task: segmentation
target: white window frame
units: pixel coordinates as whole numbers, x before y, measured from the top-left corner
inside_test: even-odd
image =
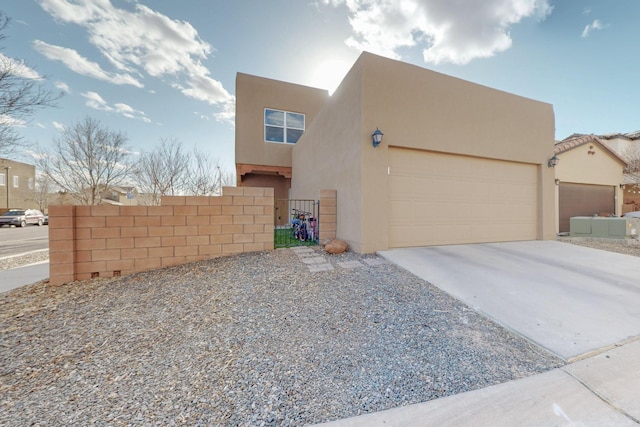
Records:
[[[263,132],[264,142],[280,144],[295,144],[299,139],[294,142],[287,142],[287,133],[289,129],[304,132],[306,124],[306,114],[298,112],[294,112],[272,108],[264,107],[263,122]],[[284,125],[282,126],[274,124],[267,123],[267,111],[279,112],[283,113],[284,117]],[[275,141],[267,139],[267,127],[278,128],[283,129],[283,141]],[[296,126],[288,125],[287,120],[287,114],[293,114],[297,115],[302,116],[303,123],[301,128]]]
[[[6,178],[5,173],[0,173],[0,186],[5,186],[6,180]]]
[[[13,178],[13,188],[18,188],[19,186],[19,177],[18,175],[14,175]]]

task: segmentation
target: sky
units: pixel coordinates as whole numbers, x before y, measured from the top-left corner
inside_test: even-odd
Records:
[[[186,149],[194,148],[220,161],[226,170],[235,170],[234,148],[235,76],[240,72],[333,91],[363,50],[554,105],[557,140],[575,133],[625,133],[640,130],[640,0],[199,0],[0,0],[0,10],[11,18],[0,55],[9,60],[25,63],[23,77],[37,79],[47,89],[64,92],[56,107],[39,110],[26,122],[14,123],[23,139],[46,148],[62,130],[90,116],[112,130],[124,132],[134,153],[154,150],[163,138],[179,140]]]

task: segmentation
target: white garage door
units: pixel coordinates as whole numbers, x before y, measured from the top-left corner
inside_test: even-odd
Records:
[[[531,240],[537,239],[538,221],[538,167],[534,165],[396,148],[390,148],[389,192],[390,198],[390,247],[398,247]]]

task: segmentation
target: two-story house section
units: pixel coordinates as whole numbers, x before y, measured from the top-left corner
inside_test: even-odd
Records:
[[[328,91],[245,74],[239,72],[236,77],[236,102],[235,153],[237,185],[255,187],[274,187],[275,199],[288,199],[291,186],[292,166],[292,148],[304,132],[305,128],[325,104],[329,97]]]

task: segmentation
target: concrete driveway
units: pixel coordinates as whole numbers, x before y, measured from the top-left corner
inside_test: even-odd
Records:
[[[406,248],[380,252],[381,255],[466,303],[497,322],[569,361],[640,335],[640,258],[553,241],[525,241],[504,243]]]

